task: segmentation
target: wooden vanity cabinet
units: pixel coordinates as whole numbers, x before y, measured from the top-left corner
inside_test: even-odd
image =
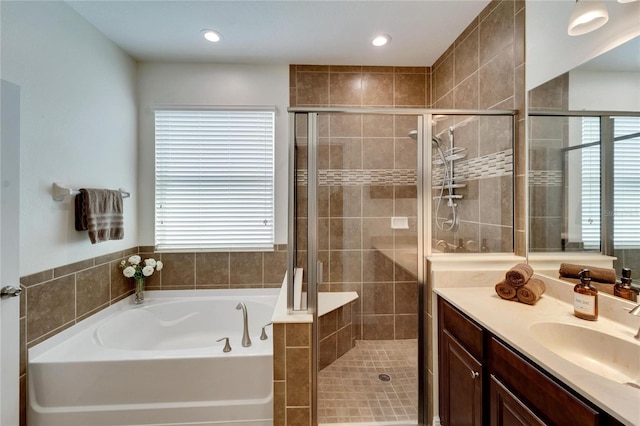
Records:
[[[494,426],[538,426],[547,425],[570,426],[617,426],[621,424],[606,413],[584,401],[548,374],[470,319],[442,298],[438,298],[439,344],[439,381],[440,421],[443,426],[489,425]]]
[[[483,422],[483,382],[484,374],[482,364],[483,330],[447,303],[441,303],[439,310],[439,319],[441,326],[439,332],[440,417],[442,425],[459,426],[481,426]]]

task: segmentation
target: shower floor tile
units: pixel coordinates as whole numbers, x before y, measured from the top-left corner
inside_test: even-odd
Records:
[[[417,340],[358,340],[355,347],[346,354],[318,373],[318,423],[417,423],[418,376],[417,357]],[[390,377],[390,381],[383,381],[378,377],[384,374]]]

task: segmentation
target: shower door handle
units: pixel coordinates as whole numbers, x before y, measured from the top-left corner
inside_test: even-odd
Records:
[[[319,261],[317,261],[316,272],[316,284],[321,284],[323,281],[323,262]]]

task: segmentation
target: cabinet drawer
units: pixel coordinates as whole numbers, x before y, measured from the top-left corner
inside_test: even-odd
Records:
[[[564,389],[524,359],[493,337],[489,339],[488,350],[488,362],[490,371],[497,377],[546,423],[558,425],[573,425],[588,426],[601,424],[601,415]]]
[[[440,326],[445,329],[462,344],[469,353],[479,361],[483,360],[483,329],[477,325],[471,320],[458,311],[457,309],[439,297],[439,310]]]

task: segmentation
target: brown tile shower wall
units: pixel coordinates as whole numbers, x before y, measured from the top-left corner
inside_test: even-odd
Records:
[[[319,341],[318,362],[318,369],[320,370],[328,366],[350,350],[355,346],[356,335],[355,325],[353,321],[355,314],[355,302],[351,302],[319,317],[318,324],[318,337]]]
[[[354,321],[357,339],[404,339],[417,337],[417,289],[415,263],[402,266],[394,260],[401,255],[401,247],[416,244],[416,212],[417,196],[415,182],[417,159],[416,144],[407,134],[417,126],[415,117],[372,115],[336,115],[319,115],[318,130],[319,135],[318,242],[319,258],[323,262],[325,282],[320,285],[320,291],[355,291],[359,294]],[[291,65],[290,70],[290,106],[329,107],[428,107],[431,94],[430,69],[422,67],[387,67]],[[296,128],[299,145],[299,168],[305,168],[306,122],[300,118]],[[299,236],[306,228],[306,190],[302,185],[298,189]],[[389,229],[392,215],[408,217],[410,229],[405,231]],[[299,250],[300,265],[307,261],[304,250]],[[303,236],[298,242],[298,249],[306,247],[306,240]]]
[[[517,110],[513,156],[515,177],[513,222],[515,229],[515,254],[526,255],[526,231],[527,227],[526,208],[527,201],[525,176],[527,167],[525,98],[525,0],[493,0],[468,26],[457,39],[432,66],[432,107],[437,108],[511,109]],[[434,396],[436,392],[433,373],[434,364],[432,347],[428,344],[426,352],[428,400],[425,408],[428,423],[433,419]],[[426,327],[426,341],[432,342],[433,317],[432,306],[432,283],[427,279],[425,293],[424,314]],[[491,143],[483,140],[483,150]],[[497,188],[499,182],[493,182],[492,187]]]
[[[139,254],[144,258],[153,257],[164,262],[164,268],[147,279],[146,286],[147,290],[239,288],[266,287],[281,287],[286,268],[286,245],[277,245],[274,252],[154,253],[152,247],[137,247],[86,260],[25,276],[20,279],[22,290],[20,312],[20,423],[26,425],[26,385],[27,349],[68,328],[80,321],[119,301],[133,293],[132,281],[123,276],[119,263],[133,254]]]
[[[529,121],[529,188],[530,250],[538,252],[559,252],[562,248],[561,235],[565,225],[562,211],[564,191],[562,186],[563,178],[561,147],[566,147],[568,143],[568,117],[531,117]],[[530,109],[568,111],[568,100],[569,78],[568,74],[564,74],[530,91],[528,103]]]
[[[433,82],[432,100],[434,108],[477,109],[515,109],[519,111],[515,131],[515,143],[513,147],[514,171],[506,175],[469,179],[467,187],[458,191],[464,197],[459,202],[460,227],[457,233],[436,230],[434,239],[447,241],[454,248],[461,237],[466,244],[470,240],[477,243],[468,249],[480,252],[482,240],[486,240],[489,252],[511,252],[515,245],[515,253],[525,255],[525,221],[526,192],[524,176],[526,170],[525,157],[526,153],[524,131],[525,92],[524,79],[524,29],[525,18],[524,1],[503,0],[491,2],[432,66]],[[510,119],[485,117],[456,129],[456,146],[460,141],[467,149],[467,160],[511,149]],[[437,132],[454,124],[451,120],[438,124]],[[515,173],[515,218],[511,200],[514,193],[512,173]],[[507,129],[497,132],[497,128]]]

